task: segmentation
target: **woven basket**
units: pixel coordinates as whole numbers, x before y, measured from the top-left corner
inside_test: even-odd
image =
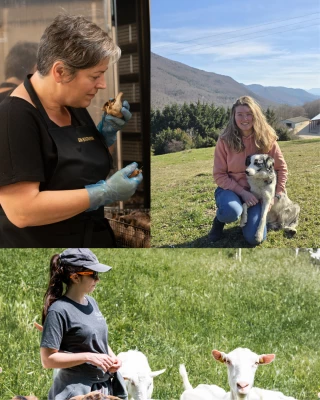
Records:
[[[150,248],[150,230],[128,223],[119,220],[120,217],[132,213],[133,209],[129,209],[121,210],[108,208],[110,209],[105,209],[105,215],[109,222],[114,232],[118,246],[125,248]],[[149,213],[149,210],[144,210],[138,209],[138,211]]]

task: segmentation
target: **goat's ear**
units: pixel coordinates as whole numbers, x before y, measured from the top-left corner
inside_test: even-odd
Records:
[[[131,381],[134,379],[132,377],[127,374],[123,374],[122,376],[125,381]]]
[[[43,326],[35,322],[34,321],[34,326],[38,331],[42,332],[43,330]]]
[[[165,369],[161,369],[163,370],[153,371],[150,373],[150,377],[153,378],[165,372],[167,370]]]
[[[251,155],[250,155],[246,157],[245,165],[248,166],[250,165],[251,161]]]
[[[124,372],[122,376],[124,380],[129,382],[134,386],[138,386],[139,382],[139,381],[138,377],[136,373],[130,374],[131,373],[126,373]]]
[[[224,359],[225,353],[221,352],[217,350],[212,350],[212,354],[215,359],[216,360],[223,363],[225,362],[225,357]]]
[[[275,354],[264,354],[259,356],[259,362],[260,366],[262,364],[268,364],[275,360]]]
[[[265,164],[267,169],[271,169],[274,165],[274,159],[272,157],[268,156],[265,161]]]

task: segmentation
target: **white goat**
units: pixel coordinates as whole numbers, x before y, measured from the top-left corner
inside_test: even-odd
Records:
[[[185,391],[179,400],[295,400],[294,398],[286,396],[279,392],[270,390],[266,390],[253,387],[255,373],[258,366],[271,363],[275,359],[275,354],[269,354],[257,355],[248,349],[238,348],[227,354],[213,349],[212,354],[217,361],[227,364],[228,369],[228,379],[231,391],[227,392],[221,388],[215,385],[200,385],[193,390],[188,380],[187,374],[184,366],[180,366],[180,373],[183,379]]]
[[[315,261],[320,261],[320,250],[319,248],[314,251],[312,248],[312,251],[310,251],[311,258]]]
[[[297,248],[295,249],[296,255],[297,258],[300,250],[301,250],[305,252],[309,252],[311,257],[314,260],[312,261],[319,262],[320,260],[320,249],[306,248],[301,249]]]
[[[142,352],[135,350],[130,350],[128,351],[119,353],[117,357],[122,360],[122,365],[119,371],[123,377],[126,383],[126,387],[128,392],[128,399],[139,400],[147,400],[151,399],[152,394],[153,390],[153,378],[165,372],[165,368],[161,370],[152,372],[150,367],[146,356]]]
[[[181,363],[179,370],[181,376],[183,380],[183,385],[185,390],[181,396],[179,400],[222,400],[226,394],[225,390],[215,385],[202,384],[198,385],[194,390],[189,381],[187,373],[185,366]]]

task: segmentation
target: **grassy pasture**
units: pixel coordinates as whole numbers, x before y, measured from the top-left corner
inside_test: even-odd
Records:
[[[151,198],[152,202],[152,247],[185,247],[204,248],[208,247],[225,248],[239,248],[250,247],[243,239],[239,221],[227,225],[225,229],[225,238],[215,243],[211,243],[207,238],[216,210],[214,191],[216,187],[212,176],[214,147],[204,149],[198,149],[152,157],[151,162],[152,184]],[[297,235],[290,239],[285,237],[282,231],[272,231],[268,233],[267,240],[259,246],[263,248],[293,247],[298,248],[315,248],[320,246],[320,139],[312,139],[286,142],[278,142],[288,165],[289,174],[287,185],[287,190],[289,197],[300,205],[301,209]]]
[[[279,390],[300,400],[313,400],[320,389],[319,383],[320,367],[319,335],[320,329],[320,275],[319,266],[312,264],[307,253],[301,251],[296,259],[293,249],[255,249],[244,249],[241,263],[235,259],[233,249],[120,249],[94,250],[100,261],[113,266],[113,270],[103,276],[94,294],[109,325],[109,343],[115,352],[137,348],[145,353],[153,370],[168,368],[164,374],[156,378],[153,398],[165,400],[178,399],[183,390],[178,368],[180,363],[185,363],[192,384],[211,383],[228,389],[226,367],[215,362],[210,352],[214,348],[227,352],[237,347],[247,347],[258,353],[277,353],[275,363],[258,368],[255,384],[259,387]],[[0,366],[4,370],[0,375],[0,399],[7,400],[17,394],[27,395],[32,393],[45,400],[50,386],[52,373],[42,368],[39,355],[40,334],[33,327],[33,321],[40,321],[43,295],[46,287],[49,257],[62,249],[0,249]]]

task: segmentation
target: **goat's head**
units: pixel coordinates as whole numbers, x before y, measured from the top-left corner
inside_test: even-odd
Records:
[[[253,386],[255,374],[258,366],[271,363],[275,358],[275,354],[268,354],[258,355],[250,350],[243,348],[238,348],[227,354],[213,349],[212,354],[216,360],[226,364],[228,368],[228,379],[231,391],[236,398],[245,398]]]
[[[149,373],[143,374],[134,373],[130,374],[126,374],[124,373],[123,377],[126,383],[128,393],[130,393],[135,400],[147,400],[151,398],[153,391],[153,378],[165,372],[165,369],[157,371],[150,371]]]

